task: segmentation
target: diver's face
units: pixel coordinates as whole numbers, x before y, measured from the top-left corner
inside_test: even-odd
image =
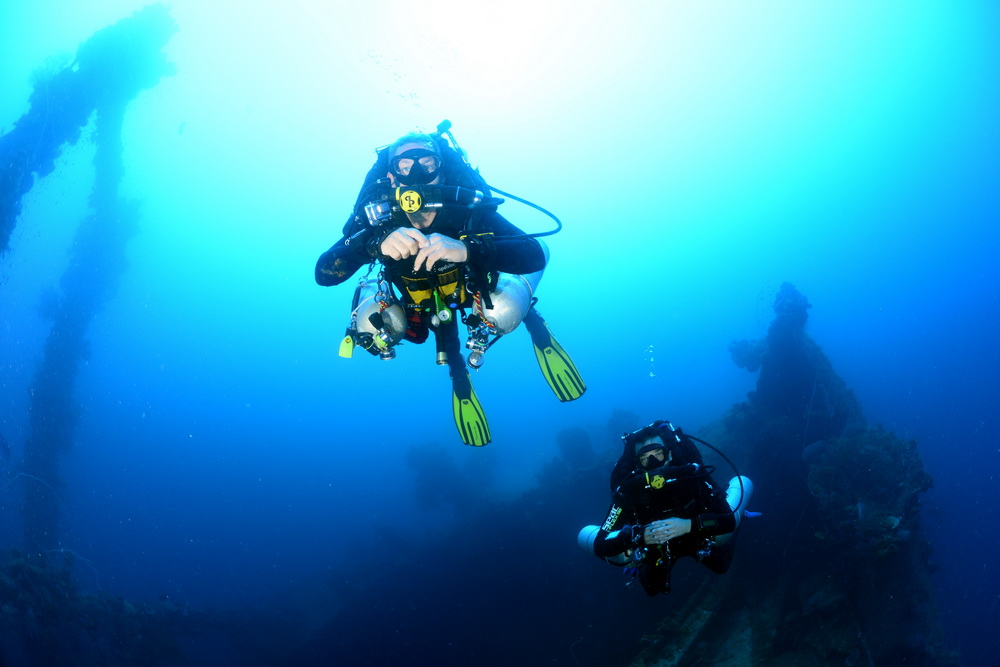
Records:
[[[388,175],[394,188],[400,185],[435,185],[440,183],[441,177],[441,157],[422,143],[407,143],[396,149],[389,159],[390,168]]]
[[[645,470],[651,470],[660,467],[664,464],[666,458],[662,440],[658,437],[654,437],[646,440],[638,445],[637,450],[639,451],[652,445],[659,445],[656,447],[648,450],[638,455],[638,462],[640,467]]]

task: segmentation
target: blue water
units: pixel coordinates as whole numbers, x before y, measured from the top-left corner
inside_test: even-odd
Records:
[[[179,29],[165,50],[178,72],[132,102],[126,118],[123,195],[141,203],[141,219],[117,293],[89,325],[90,354],[76,379],[81,415],[63,470],[64,546],[81,556],[76,572],[84,588],[142,599],[165,595],[199,605],[262,605],[324,573],[361,567],[376,532],[389,525],[410,545],[443,533],[453,515],[416,506],[407,448],[438,443],[487,498],[512,498],[535,485],[538,471],[559,454],[555,435],[574,425],[600,434],[615,407],[673,421],[695,432],[744,398],[755,379],[729,361],[728,342],[764,335],[777,287],[790,280],[813,303],[809,331],[863,403],[868,419],[916,441],[935,485],[923,502],[937,566],[934,582],[948,641],[970,665],[986,663],[1000,614],[996,490],[1000,471],[999,340],[1000,99],[998,9],[988,3],[638,3],[615,10],[606,3],[433,3],[423,9],[387,1],[330,9],[299,1],[266,12],[241,3],[176,2],[170,8]],[[413,129],[431,130],[443,117],[488,181],[558,213],[566,229],[548,240],[552,258],[539,290],[539,308],[586,377],[590,391],[577,403],[558,404],[537,372],[526,333],[519,331],[496,346],[474,379],[495,439],[484,451],[461,446],[452,424],[447,377],[427,347],[405,346],[392,363],[336,356],[350,308],[351,285],[320,289],[311,278],[316,257],[336,240],[376,148]],[[28,432],[28,392],[48,326],[38,306],[59,281],[93,182],[93,142],[87,130],[30,193],[0,269],[0,429],[17,457]],[[67,10],[61,2],[5,3],[0,18],[11,38],[0,41],[0,132],[7,132],[26,110],[34,70],[67,65],[80,42],[142,6],[141,2],[101,0]],[[0,486],[0,547],[18,546],[17,485]],[[525,230],[542,231],[551,221],[511,201],[500,211]],[[516,570],[525,564],[498,559],[495,567]]]

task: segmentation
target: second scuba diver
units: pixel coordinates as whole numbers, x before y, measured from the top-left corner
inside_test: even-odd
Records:
[[[561,402],[579,398],[587,388],[570,358],[556,341],[534,307],[533,291],[547,262],[547,249],[535,236],[526,234],[496,212],[503,200],[491,197],[488,185],[443,135],[453,140],[446,120],[435,134],[409,133],[379,152],[343,231],[343,237],[319,258],[315,271],[316,282],[323,286],[340,285],[366,264],[380,263],[383,268],[377,280],[362,280],[355,294],[350,326],[341,347],[341,356],[349,356],[356,345],[386,360],[395,357],[394,346],[403,340],[423,344],[432,331],[435,335],[438,365],[448,364],[452,385],[452,403],[455,422],[464,443],[480,447],[491,441],[487,419],[473,388],[459,340],[458,319],[468,327],[469,366],[479,368],[484,351],[523,321],[529,332],[542,373]]]
[[[730,568],[733,550],[733,533],[739,525],[754,486],[747,477],[735,476],[724,491],[712,477],[713,467],[705,464],[692,438],[662,419],[623,437],[623,452],[611,474],[612,504],[603,526],[586,526],[578,534],[578,543],[585,550],[615,565],[627,567],[626,573],[637,577],[646,593],[651,596],[669,592],[671,571],[676,560],[686,556],[693,557],[714,573],[726,573]]]

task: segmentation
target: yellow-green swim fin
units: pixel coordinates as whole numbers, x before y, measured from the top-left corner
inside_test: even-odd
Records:
[[[580,398],[586,392],[586,385],[571,358],[552,335],[542,317],[535,309],[531,307],[523,321],[530,335],[540,370],[552,390],[560,401],[567,402]]]
[[[484,411],[476,395],[467,372],[464,372],[453,379],[453,407],[455,423],[463,442],[468,445],[479,447],[491,442],[492,437]]]

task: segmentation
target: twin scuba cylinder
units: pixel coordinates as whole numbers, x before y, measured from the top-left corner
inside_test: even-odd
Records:
[[[352,304],[351,320],[340,348],[340,356],[350,358],[356,345],[385,360],[396,358],[395,346],[401,342],[407,329],[407,318],[405,306],[395,295],[390,284],[381,277],[377,279],[364,279],[357,286]],[[478,368],[484,363],[483,354],[498,338],[515,330],[523,320],[534,302],[534,294],[544,270],[529,274],[522,275],[499,272],[495,287],[489,293],[489,308],[479,295],[470,295],[473,313],[465,319],[469,335],[466,346],[470,351],[468,363],[471,368]],[[449,322],[460,305],[442,295],[440,288],[434,287],[434,308],[430,318],[432,326]],[[547,262],[548,252],[543,243]]]

